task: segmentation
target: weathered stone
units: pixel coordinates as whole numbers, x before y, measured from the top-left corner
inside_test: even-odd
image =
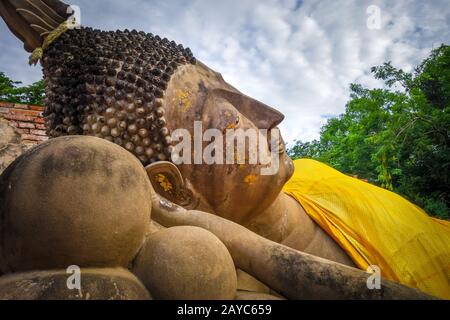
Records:
[[[264,293],[253,292],[243,291],[238,291],[236,295],[236,296],[235,300],[246,301],[257,301],[262,300],[260,301],[279,300],[287,300],[270,294]]]
[[[194,227],[176,227],[157,232],[149,236],[134,265],[133,271],[141,280],[152,294],[155,299],[174,300],[230,300],[235,297],[237,284],[235,268],[231,257],[228,251],[219,239],[211,233],[203,229]]]
[[[117,145],[98,138],[75,136],[55,139],[42,144],[32,149],[17,159],[0,177],[0,270],[5,273],[33,270],[44,270],[66,268],[71,265],[77,265],[81,267],[128,267],[144,241],[150,219],[151,209],[151,188],[145,170],[136,158]]]
[[[270,293],[271,289],[268,287],[263,283],[259,281],[255,278],[247,273],[237,268],[237,272],[238,290],[243,291],[250,292],[254,292],[268,294]]]
[[[152,298],[149,293],[138,279],[128,271],[124,269],[81,269],[80,288],[69,289],[68,284],[72,284],[71,277],[65,270],[51,271],[39,271],[7,275],[0,278],[0,300],[148,300]]]
[[[20,135],[8,122],[0,116],[0,174],[20,155],[27,150],[27,145],[22,144]]]

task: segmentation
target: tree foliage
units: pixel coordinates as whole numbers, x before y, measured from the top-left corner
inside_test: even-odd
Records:
[[[28,86],[20,86],[22,83],[18,81],[13,81],[2,72],[0,72],[0,101],[4,101],[8,102],[28,104],[35,105],[43,105],[44,93],[45,86],[43,79]]]
[[[450,46],[443,45],[433,51],[427,59],[410,74],[394,67],[389,63],[371,69],[375,78],[383,80],[387,86],[381,89],[368,89],[358,84],[351,84],[351,95],[344,114],[331,119],[322,127],[320,140],[309,142],[296,141],[295,146],[289,152],[293,158],[308,157],[324,162],[345,173],[356,175],[384,188],[397,192],[423,208],[430,214],[445,219],[449,219],[450,197],[449,193],[450,141]]]

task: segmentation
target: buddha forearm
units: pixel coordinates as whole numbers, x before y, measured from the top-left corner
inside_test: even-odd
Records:
[[[152,216],[156,221],[167,227],[186,225],[201,227],[215,234],[227,247],[237,267],[249,273],[290,299],[429,299],[432,298],[418,291],[384,279],[380,290],[369,290],[367,286],[368,273],[294,250],[266,239],[237,224],[214,215],[199,211],[189,211],[165,200],[154,201]]]

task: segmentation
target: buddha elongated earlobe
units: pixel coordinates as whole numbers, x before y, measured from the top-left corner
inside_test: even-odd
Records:
[[[171,201],[185,207],[190,206],[194,199],[193,194],[188,188],[185,183],[182,175],[178,168],[173,163],[165,161],[160,161],[146,167],[146,170],[153,187],[158,194]]]

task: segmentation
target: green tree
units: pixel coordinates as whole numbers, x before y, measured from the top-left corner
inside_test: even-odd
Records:
[[[311,142],[309,142],[295,141],[295,145],[290,149],[288,151],[289,155],[294,158],[309,158],[314,159],[319,158],[322,152],[321,147],[320,141],[315,140]]]
[[[381,66],[372,68],[374,78],[384,80],[386,88],[369,90],[358,84],[351,84],[351,95],[344,114],[329,120],[321,130],[320,140],[309,143],[298,141],[290,151],[292,157],[310,157],[326,163],[345,173],[356,175],[382,187],[397,192],[422,207],[431,214],[449,220],[450,197],[449,193],[450,141],[450,46],[443,45],[433,51],[427,59],[411,73],[396,68],[389,62]]]
[[[37,105],[43,105],[43,101],[45,94],[45,87],[43,79],[28,86],[20,86],[21,82],[12,80],[8,77],[2,72],[0,72],[0,101]]]

